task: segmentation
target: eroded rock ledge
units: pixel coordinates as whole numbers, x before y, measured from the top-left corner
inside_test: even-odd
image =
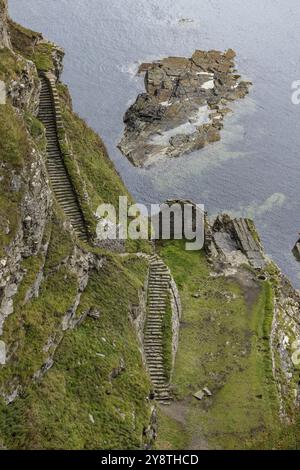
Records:
[[[139,95],[135,103],[129,108],[124,117],[125,128],[124,135],[119,145],[120,150],[135,166],[147,166],[162,157],[176,157],[202,148],[209,143],[220,140],[220,131],[223,126],[224,117],[229,111],[228,102],[243,98],[248,93],[250,82],[241,80],[241,76],[237,74],[234,62],[235,52],[230,49],[224,53],[213,50],[208,52],[196,50],[191,58],[173,57],[166,58],[152,63],[144,63],[140,66],[138,74],[145,73],[145,84],[146,92]]]

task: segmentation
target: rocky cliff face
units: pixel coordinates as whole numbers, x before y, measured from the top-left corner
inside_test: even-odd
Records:
[[[6,47],[10,48],[10,41],[8,32],[7,13],[7,0],[0,0],[0,48]]]

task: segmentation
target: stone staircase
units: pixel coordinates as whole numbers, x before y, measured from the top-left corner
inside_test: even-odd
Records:
[[[147,365],[154,390],[154,398],[159,402],[163,404],[170,404],[170,397],[169,384],[165,374],[163,356],[163,333],[162,329],[163,321],[163,316],[166,310],[166,305],[171,278],[168,268],[157,255],[150,256],[150,269],[148,289],[148,312],[144,337],[144,348]]]
[[[45,74],[41,74],[40,77],[42,88],[41,88],[38,118],[43,124],[46,130],[47,146],[47,168],[52,188],[56,198],[66,214],[79,238],[87,242],[88,238],[87,232],[83,216],[78,199],[73,187],[63,160],[63,156],[61,151],[58,133],[58,127],[62,128],[59,100],[55,85],[55,80],[50,78]]]

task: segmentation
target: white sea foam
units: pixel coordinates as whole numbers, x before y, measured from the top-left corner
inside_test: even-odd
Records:
[[[209,117],[210,111],[208,104],[200,107],[196,113],[186,122],[178,126],[163,132],[159,134],[155,134],[150,137],[149,142],[150,144],[162,146],[163,145],[168,145],[171,138],[177,135],[190,135],[197,131],[198,127],[206,123],[211,122]]]

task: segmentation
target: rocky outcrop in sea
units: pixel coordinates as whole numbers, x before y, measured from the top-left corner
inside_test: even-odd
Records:
[[[250,82],[244,81],[236,71],[234,62],[235,52],[230,49],[225,52],[196,50],[191,58],[175,57],[170,57],[151,63],[143,63],[140,67],[138,73],[145,74],[145,83],[146,93],[141,93],[137,98],[134,104],[129,108],[124,117],[125,128],[123,137],[119,145],[121,151],[135,166],[146,166],[163,157],[177,157],[190,152],[201,149],[206,145],[220,140],[220,132],[222,128],[225,115],[230,112],[228,103],[246,96],[249,90]]]

